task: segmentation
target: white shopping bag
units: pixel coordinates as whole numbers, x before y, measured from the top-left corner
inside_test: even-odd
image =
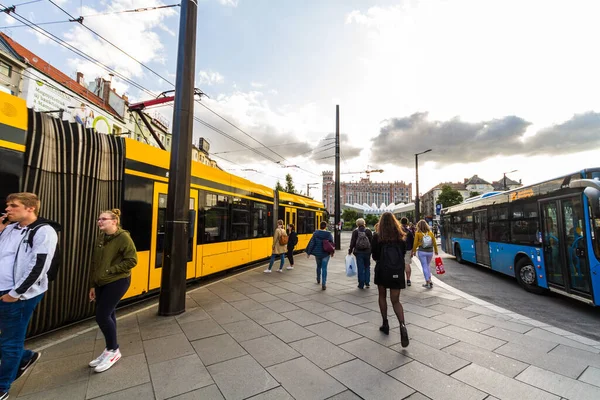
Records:
[[[346,275],[349,277],[355,276],[357,272],[357,270],[356,257],[352,254],[348,254],[345,259],[346,269]]]

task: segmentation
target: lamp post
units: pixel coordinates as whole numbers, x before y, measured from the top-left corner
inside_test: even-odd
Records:
[[[415,154],[416,179],[416,187],[415,208],[415,223],[419,221],[420,219],[420,206],[419,193],[418,172],[418,156],[429,152],[433,149],[429,149],[422,152],[418,153]]]
[[[506,174],[516,172],[519,170],[512,170],[514,171],[504,172],[503,175],[503,186],[505,192],[507,190],[506,179]]]

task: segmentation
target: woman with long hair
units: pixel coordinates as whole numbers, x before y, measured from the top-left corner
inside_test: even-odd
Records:
[[[431,279],[430,263],[434,253],[438,256],[438,250],[435,237],[428,224],[425,220],[420,220],[417,224],[417,228],[412,249],[411,256],[417,255],[422,266],[426,283],[421,286],[432,290],[433,285]]]
[[[393,214],[389,212],[384,212],[380,218],[377,232],[373,234],[372,247],[372,257],[376,261],[375,270],[375,283],[378,287],[378,302],[383,321],[382,325],[379,329],[385,334],[389,334],[389,325],[387,317],[387,301],[386,299],[387,289],[390,289],[390,299],[395,313],[398,319],[400,326],[401,345],[406,348],[409,344],[409,339],[405,323],[403,307],[399,299],[401,289],[406,287],[404,275],[404,259],[406,251],[405,233],[401,226]]]
[[[293,256],[294,252],[294,249],[298,242],[298,238],[297,234],[295,230],[295,224],[288,224],[288,237],[289,237],[287,245],[287,253],[288,261],[290,265],[285,269],[290,270],[294,270],[294,260]]]
[[[120,210],[114,209],[100,213],[96,222],[101,232],[94,251],[92,265],[90,273],[90,284],[89,299],[96,302],[96,320],[105,338],[106,347],[100,356],[88,363],[97,372],[102,372],[112,367],[121,357],[117,337],[116,315],[115,310],[117,305],[129,288],[131,281],[131,269],[137,265],[137,251],[128,231],[123,230],[120,226]]]

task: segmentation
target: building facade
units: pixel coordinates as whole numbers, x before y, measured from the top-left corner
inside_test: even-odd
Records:
[[[407,184],[403,181],[387,182],[373,182],[368,178],[363,178],[356,182],[340,182],[340,205],[353,204],[366,205],[373,209],[383,209],[390,204],[407,203],[412,202],[412,183]],[[324,171],[322,190],[324,204],[329,213],[334,213],[335,209],[335,184],[333,171]]]

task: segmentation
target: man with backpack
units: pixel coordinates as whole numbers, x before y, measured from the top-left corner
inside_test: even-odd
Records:
[[[357,228],[353,231],[348,254],[354,253],[356,258],[358,277],[358,288],[362,289],[365,287],[370,288],[370,269],[371,247],[371,243],[373,236],[371,230],[365,227],[365,221],[362,217],[356,220]]]
[[[38,217],[41,202],[34,193],[15,193],[8,195],[6,213],[0,217],[0,388],[0,400],[7,399],[12,382],[18,378],[39,359],[40,354],[23,349],[28,325],[35,309],[43,297],[48,287],[48,272],[53,261],[58,241],[57,233],[51,222]]]

